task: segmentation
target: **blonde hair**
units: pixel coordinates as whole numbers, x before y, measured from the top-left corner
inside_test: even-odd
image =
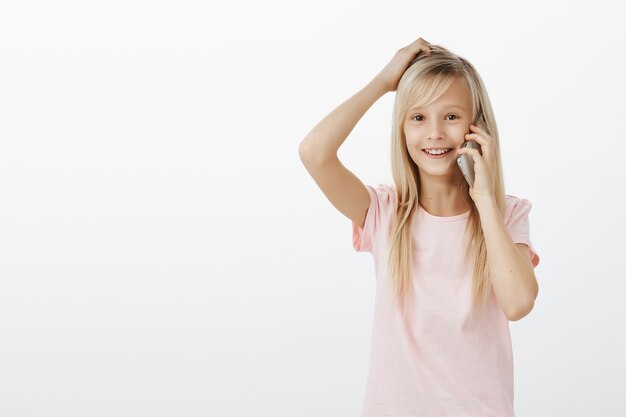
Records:
[[[501,214],[504,215],[505,199],[498,131],[488,95],[481,78],[473,66],[465,59],[440,46],[431,44],[429,55],[418,54],[416,59],[411,63],[399,81],[396,91],[393,113],[391,142],[391,162],[393,178],[396,187],[398,204],[395,221],[391,227],[386,257],[389,275],[392,279],[395,292],[404,313],[406,313],[406,300],[412,287],[411,272],[412,234],[412,224],[417,211],[420,180],[417,166],[408,153],[403,125],[409,108],[413,106],[426,106],[433,102],[443,94],[457,77],[461,79],[467,87],[473,104],[473,124],[479,124],[493,139],[493,149],[495,156],[495,200]],[[486,245],[477,207],[469,195],[469,185],[463,180],[462,195],[471,209],[464,233],[465,253],[466,257],[471,246],[476,248],[473,271],[472,296],[472,304],[474,308],[484,306],[491,286],[487,257]]]

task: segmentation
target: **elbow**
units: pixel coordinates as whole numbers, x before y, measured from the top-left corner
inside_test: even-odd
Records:
[[[315,153],[311,146],[307,141],[306,139],[300,143],[299,148],[299,155],[301,160],[305,165],[313,163],[315,160]]]
[[[528,315],[532,310],[534,306],[534,302],[532,299],[531,301],[521,305],[516,308],[511,310],[506,313],[506,315],[509,321],[518,321]]]
[[[305,139],[300,145],[299,148],[299,155],[302,162],[305,166],[318,166],[324,164],[328,161],[335,160],[337,159],[337,154],[323,151],[315,147],[315,145],[308,144]]]
[[[525,297],[521,297],[521,300],[512,307],[506,313],[507,318],[511,321],[517,321],[523,318],[529,314],[532,310],[536,299],[538,294],[538,285],[533,273],[533,277],[532,281],[533,283],[531,292]]]
[[[299,153],[300,159],[304,162],[307,157],[308,149],[305,141],[302,141],[299,146]]]

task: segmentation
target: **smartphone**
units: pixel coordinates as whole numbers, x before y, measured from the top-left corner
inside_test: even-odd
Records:
[[[474,161],[471,155],[463,154],[458,156],[456,162],[470,187],[472,187],[474,182],[475,175],[474,174]],[[465,141],[462,147],[469,147],[474,149],[478,149],[482,156],[481,146],[475,141],[471,140],[469,141]]]

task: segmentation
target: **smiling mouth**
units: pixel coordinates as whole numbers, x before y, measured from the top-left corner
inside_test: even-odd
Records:
[[[421,149],[423,150],[421,151],[430,156],[440,156],[448,154],[452,149],[453,148],[448,148],[445,152],[431,153],[427,152],[426,149]]]

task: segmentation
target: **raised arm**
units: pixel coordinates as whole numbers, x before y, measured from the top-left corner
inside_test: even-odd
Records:
[[[397,51],[391,60],[376,77],[354,95],[342,103],[316,125],[307,135],[301,143],[299,149],[300,158],[309,173],[328,199],[338,210],[362,228],[370,203],[369,192],[363,183],[338,160],[337,153],[339,148],[364,114],[381,96],[390,91],[395,91],[401,77],[419,52],[430,53],[429,43],[421,38]]]
[[[376,77],[357,93],[336,108],[315,126],[300,144],[299,151],[301,160],[309,173],[331,203],[343,214],[356,223],[362,226],[370,203],[370,196],[363,182],[342,164],[338,158],[337,151],[357,123],[371,106],[388,91],[382,79]]]

